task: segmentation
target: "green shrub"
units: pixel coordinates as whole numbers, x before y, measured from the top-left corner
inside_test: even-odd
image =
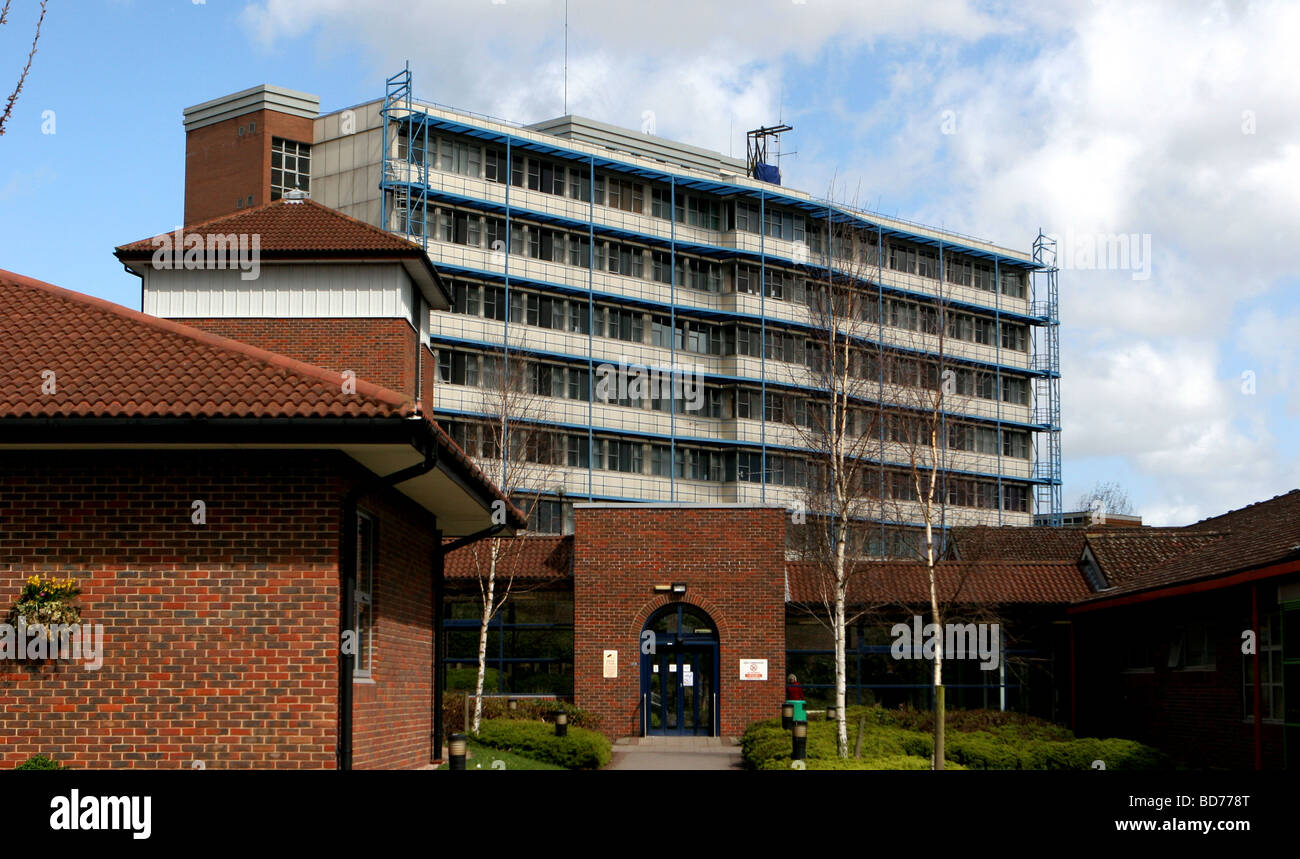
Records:
[[[1126,739],[1076,738],[1067,728],[1021,714],[985,710],[963,711],[949,711],[946,718],[945,757],[948,769],[1060,769],[1089,770],[1096,759],[1104,762],[1107,769],[1142,770],[1168,768],[1168,759],[1157,750]],[[859,722],[863,723],[861,759],[840,760],[835,753],[835,723],[818,720],[808,724],[806,769],[928,769],[933,752],[932,715],[907,708],[888,710],[878,707],[849,707],[846,713],[850,754],[857,748]],[[749,769],[790,769],[791,735],[782,729],[778,718],[750,724],[741,741],[743,762]]]
[[[56,770],[63,769],[63,766],[51,758],[41,754],[36,754],[14,768],[17,770]]]
[[[507,719],[533,721],[553,721],[556,713],[565,712],[568,716],[570,726],[593,730],[599,730],[601,720],[598,715],[584,710],[568,702],[546,699],[534,699],[522,698],[516,699],[518,709],[511,711],[508,706],[508,699],[498,698],[484,698],[482,716],[484,721],[489,719],[500,720]],[[467,728],[464,721],[466,696],[458,693],[445,694],[443,709],[445,729],[447,733],[465,732]],[[471,719],[473,710],[473,695],[470,699]]]
[[[553,725],[542,721],[528,721],[513,719],[483,720],[475,739],[481,744],[493,748],[515,752],[524,756],[570,769],[597,769],[608,764],[612,751],[610,742],[603,734],[570,725],[567,737],[555,737]]]

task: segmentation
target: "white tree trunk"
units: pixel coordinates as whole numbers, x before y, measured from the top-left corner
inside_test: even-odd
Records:
[[[495,607],[495,582],[500,543],[500,538],[493,538],[491,542],[489,566],[485,591],[482,596],[478,649],[477,670],[475,688],[475,703],[472,722],[471,733],[479,733],[482,711],[482,698],[486,664],[486,648],[490,621]]]

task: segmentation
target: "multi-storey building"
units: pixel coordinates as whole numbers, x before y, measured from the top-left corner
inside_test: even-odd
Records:
[[[318,202],[421,242],[455,296],[451,310],[433,310],[429,333],[440,364],[434,410],[470,455],[490,459],[498,454],[483,421],[501,410],[494,390],[517,373],[530,398],[526,420],[536,429],[527,454],[545,466],[542,484],[512,488],[541,496],[534,517],[540,530],[561,530],[573,500],[799,504],[809,467],[807,428],[816,398],[817,322],[811,308],[817,284],[833,272],[854,276],[870,294],[872,346],[916,358],[918,386],[937,385],[944,369],[945,524],[1033,524],[1036,505],[1051,520],[1060,513],[1056,343],[1055,272],[1041,242],[1029,253],[833,203],[781,185],[771,167],[574,116],[524,126],[414,100],[407,70],[389,80],[384,98],[314,117],[311,141],[269,138],[271,196],[302,189]],[[891,498],[895,526],[916,523],[907,480],[893,477],[906,463],[895,421],[876,420],[881,494]],[[190,109],[213,117],[312,105],[299,94],[263,88],[278,100],[264,105],[244,92]],[[884,398],[861,406],[882,411],[899,404]]]

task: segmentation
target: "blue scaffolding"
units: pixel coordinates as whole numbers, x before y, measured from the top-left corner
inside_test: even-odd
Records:
[[[1031,310],[1040,323],[1035,329],[1032,369],[1037,373],[1033,378],[1033,422],[1041,428],[1035,435],[1034,463],[1036,523],[1058,527],[1063,525],[1060,405],[1060,391],[1057,241],[1040,231],[1032,248],[1033,259],[1040,266],[1032,272]]]

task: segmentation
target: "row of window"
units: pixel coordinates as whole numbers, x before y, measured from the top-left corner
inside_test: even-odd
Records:
[[[746,482],[805,487],[819,480],[818,465],[802,457],[769,453],[765,459],[759,451],[714,450],[679,444],[672,447],[666,444],[529,428],[523,435],[523,458],[541,465],[562,466],[713,482]],[[945,475],[941,485],[945,495],[937,500],[955,506],[998,509],[998,485],[996,481]],[[470,456],[491,459],[501,456],[493,427],[475,422],[451,421],[445,423],[448,433]],[[893,500],[916,501],[915,479],[909,472],[885,471],[885,495]],[[1029,512],[1029,488],[1021,484],[1002,484],[1003,510]],[[878,471],[862,470],[860,491],[866,496],[879,496]]]
[[[754,387],[702,384],[696,379],[669,378],[666,374],[652,376],[646,367],[635,373],[626,369],[622,374],[597,372],[595,380],[587,368],[537,361],[525,361],[518,373],[520,385],[531,395],[585,401],[593,398],[598,402],[638,409],[722,419],[757,419],[803,427],[826,426],[826,403],[805,396],[777,390],[764,391]],[[1005,428],[999,438],[998,429],[955,421],[946,422],[946,449],[1030,459],[1029,433]],[[439,373],[443,383],[497,389],[502,383],[499,357],[461,350],[441,349],[439,353]],[[857,407],[848,415],[848,432],[857,437],[868,433],[879,440],[924,445],[926,428],[918,418]]]
[[[737,293],[759,294],[816,308],[824,292],[802,274],[789,270],[738,263],[731,265],[678,253],[675,262],[669,252],[655,251],[624,243],[600,240],[593,246],[588,237],[512,221],[507,242],[505,220],[466,212],[457,209],[430,207],[430,228],[435,239],[536,259],[586,268],[594,259],[595,269],[634,278],[679,285],[716,295],[733,288]],[[895,328],[940,334],[940,309],[935,305],[900,299],[885,300],[884,321]],[[994,346],[997,324],[994,319],[947,311],[946,337]],[[1030,345],[1027,326],[1002,322],[1001,348],[1027,352]],[[856,310],[861,319],[874,323],[881,322],[881,304],[859,291]],[[399,229],[421,236],[426,225],[405,219],[405,212],[399,209]]]
[[[674,322],[667,316],[626,309],[582,299],[546,295],[516,288],[511,292],[508,310],[509,321],[572,333],[588,334],[704,355],[722,356],[741,355],[767,358],[822,369],[824,359],[822,343],[805,335],[769,326],[765,341],[760,327],[739,323],[722,325],[681,317]],[[508,318],[504,286],[458,281],[453,286],[455,312],[497,320]],[[998,327],[992,320],[952,313],[949,329],[961,335],[971,334],[975,342],[984,343],[994,338]],[[911,325],[919,317],[923,326],[931,323],[932,315],[906,302],[890,302],[891,318],[901,326]],[[879,375],[879,362],[871,360],[877,350],[862,348],[855,351],[856,372],[860,379],[876,379]],[[1022,350],[1027,347],[1027,328],[1006,322],[1001,324],[1001,338],[1004,348]],[[975,372],[960,372],[959,390],[951,391],[974,397]],[[993,399],[990,386],[984,397]],[[1024,403],[1026,398],[1020,397],[1012,401]],[[899,366],[916,366],[909,361]],[[986,385],[992,386],[991,374]]]
[[[591,168],[526,153],[512,153],[507,177],[506,150],[445,134],[419,133],[408,139],[406,127],[398,127],[397,158],[424,164],[427,168],[501,183],[639,214],[645,214],[647,197],[651,216],[712,230],[738,230],[804,244],[810,251],[821,255],[834,243],[839,257],[855,259],[864,266],[876,266],[878,241],[869,230],[835,227],[834,237],[829,222],[819,218],[810,223],[803,214],[786,208],[747,200],[725,201],[706,195],[671,189],[661,183],[643,182],[605,171],[596,171],[593,179]],[[940,278],[938,250],[893,239],[885,245],[888,268],[933,279]],[[944,278],[949,282],[989,291],[995,291],[993,266],[949,252],[944,254]],[[1023,299],[1026,289],[1025,272],[1015,269],[1001,270],[1002,294]]]
[[[1023,377],[996,374],[958,366],[940,370],[936,362],[886,355],[885,372],[880,373],[880,356],[864,351],[854,373],[864,380],[875,380],[881,376],[892,386],[944,391],[944,395],[975,397],[1023,406],[1029,405],[1030,382]],[[757,340],[757,330],[741,326],[734,330],[683,322],[672,328],[665,319],[657,319],[651,324],[658,346],[672,336],[681,350],[697,352],[716,349],[721,338],[722,347],[743,355]],[[440,374],[446,383],[494,388],[499,387],[498,357],[477,352],[443,348],[439,350]],[[559,363],[529,361],[528,367],[548,367],[555,387],[540,385],[533,394],[587,400],[589,388],[588,369]],[[595,316],[597,335],[640,342],[641,316],[612,308],[599,308]],[[566,310],[559,301],[536,295],[536,305],[522,296],[517,306],[512,295],[512,312],[523,314],[525,305],[529,319],[536,308],[539,321],[548,316],[556,325],[572,319],[573,303]],[[719,398],[718,408],[710,411],[709,417],[758,418],[761,409],[749,407],[749,395],[737,393],[732,399]],[[795,361],[808,355],[798,341],[777,335],[768,339],[768,358]],[[622,402],[618,404],[640,407],[640,401]],[[952,444],[955,449],[972,450],[971,446]],[[808,425],[806,420],[794,419],[787,422]],[[715,388],[705,385],[706,394]],[[784,417],[767,417],[782,422]],[[737,391],[758,390],[739,387]],[[567,384],[557,381],[567,376]]]

